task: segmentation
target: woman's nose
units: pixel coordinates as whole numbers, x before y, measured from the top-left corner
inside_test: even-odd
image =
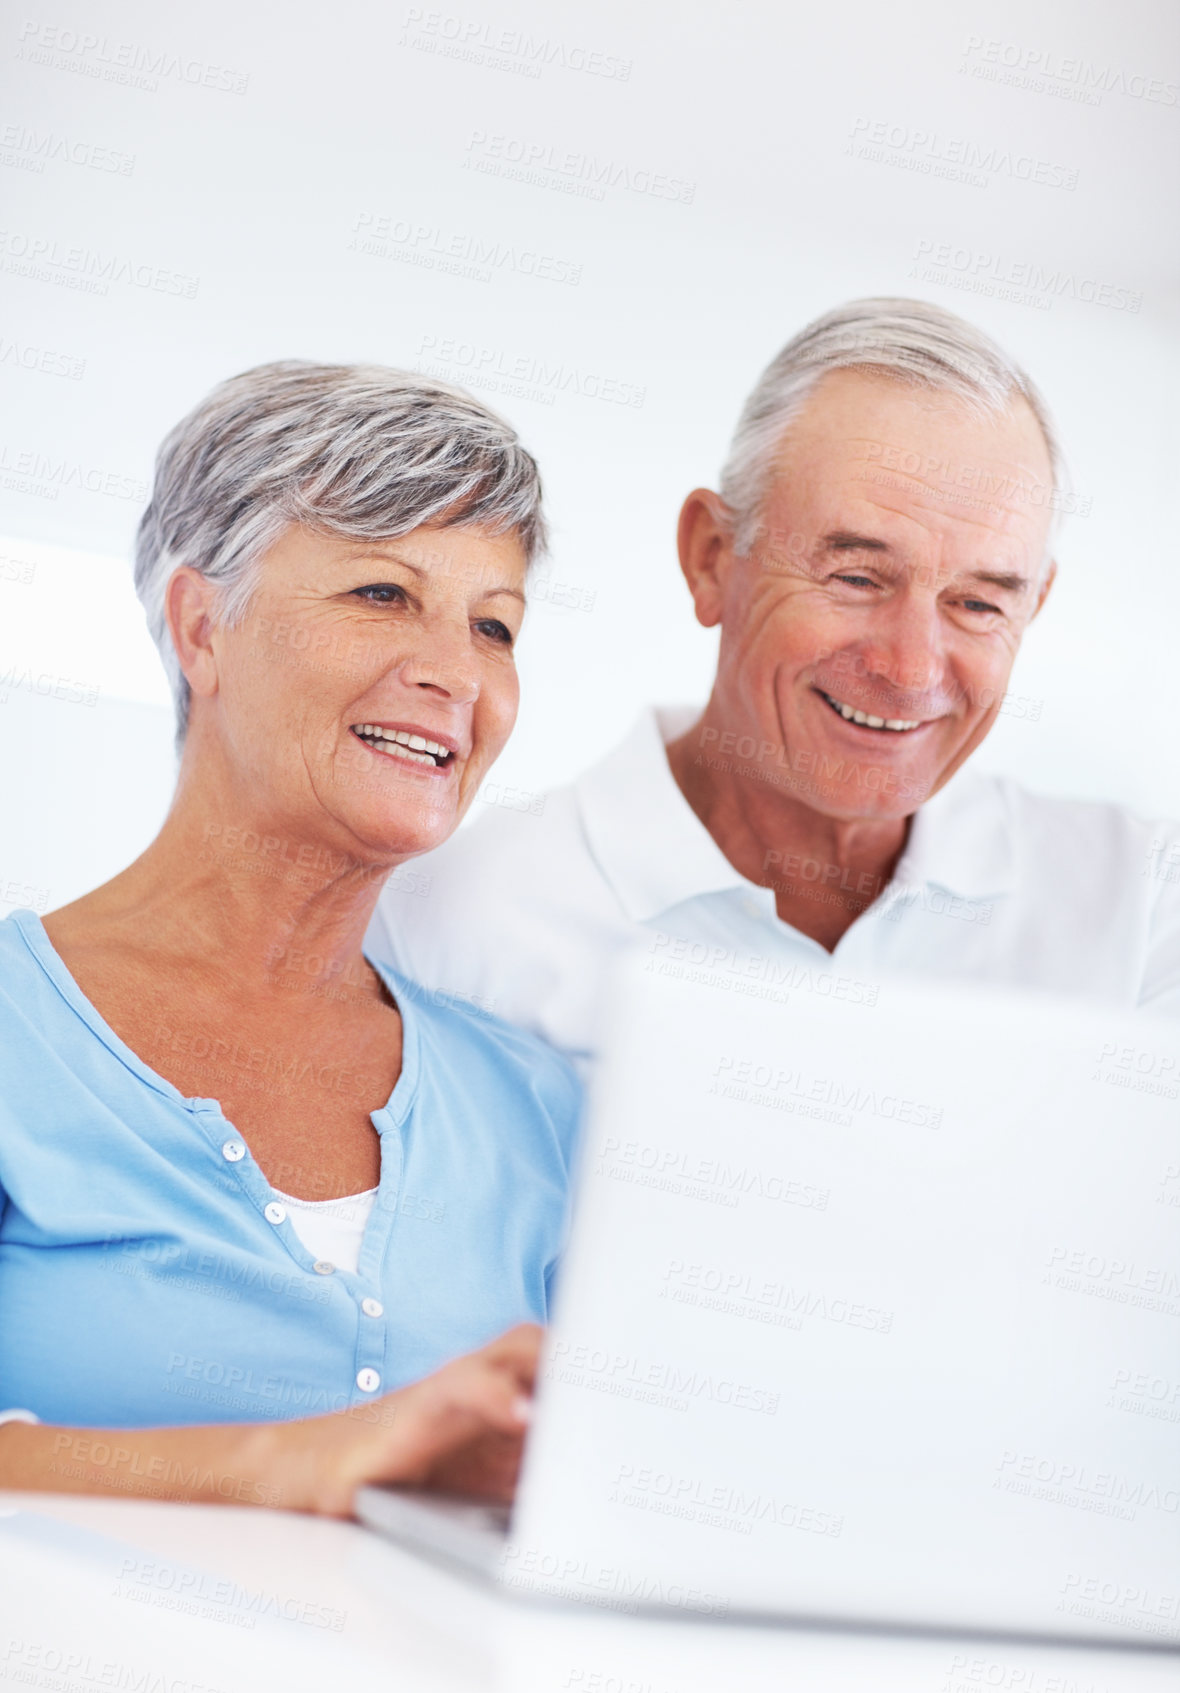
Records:
[[[405,685],[434,691],[455,703],[472,702],[479,694],[479,672],[467,622],[441,617],[426,620],[418,624],[411,639],[410,650],[403,656],[398,668]]]

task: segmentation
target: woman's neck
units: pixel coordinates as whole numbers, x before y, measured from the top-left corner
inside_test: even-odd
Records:
[[[363,939],[382,887],[395,863],[364,862],[355,846],[315,835],[291,821],[182,781],[160,832],[141,856],[108,882],[53,915],[48,924],[51,936],[76,945],[133,946],[180,963],[189,958],[214,961],[239,988],[269,990],[292,970],[380,993],[379,983],[362,958]]]

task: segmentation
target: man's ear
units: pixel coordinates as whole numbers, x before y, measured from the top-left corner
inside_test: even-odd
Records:
[[[1031,617],[1036,617],[1042,608],[1056,579],[1057,567],[1055,559],[1051,559],[1046,568],[1043,580],[1039,589],[1036,604]]]
[[[699,488],[690,492],[681,509],[677,537],[680,566],[693,598],[697,620],[704,628],[715,627],[721,620],[727,579],[733,558],[733,520],[729,509],[718,494],[708,489]]]
[[[186,566],[176,570],[168,582],[165,592],[165,614],[181,670],[194,696],[210,696],[218,691],[218,670],[212,639],[216,625],[213,613],[216,588],[196,570]]]

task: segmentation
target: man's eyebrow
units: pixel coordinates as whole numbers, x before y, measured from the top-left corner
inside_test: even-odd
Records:
[[[967,580],[981,583],[1017,594],[1029,588],[1029,579],[1018,573],[996,572],[984,570],[976,570],[965,573]]]
[[[836,530],[822,537],[823,546],[832,550],[863,550],[889,554],[892,550],[888,543],[876,537],[864,536],[852,531]],[[963,579],[1017,594],[1024,592],[1029,588],[1029,579],[1019,573],[979,569],[967,572]]]
[[[822,545],[833,550],[844,550],[861,549],[889,553],[891,549],[888,543],[878,538],[865,536],[850,531],[836,530],[822,537]]]

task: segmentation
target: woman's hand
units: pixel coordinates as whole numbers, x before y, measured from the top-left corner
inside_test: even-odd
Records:
[[[213,1503],[261,1504],[340,1517],[352,1515],[357,1488],[368,1482],[394,1482],[486,1499],[510,1501],[515,1485],[543,1330],[535,1325],[520,1325],[477,1352],[456,1359],[425,1379],[365,1405],[322,1417],[275,1423],[107,1430],[7,1422],[0,1429],[0,1487]]]
[[[429,1377],[365,1406],[322,1417],[272,1426],[280,1447],[274,1469],[275,1505],[339,1517],[351,1516],[357,1488],[370,1482],[394,1482],[490,1500],[511,1501],[518,1473],[524,1432],[528,1422],[542,1332],[536,1325],[520,1325],[478,1351],[456,1359]]]

